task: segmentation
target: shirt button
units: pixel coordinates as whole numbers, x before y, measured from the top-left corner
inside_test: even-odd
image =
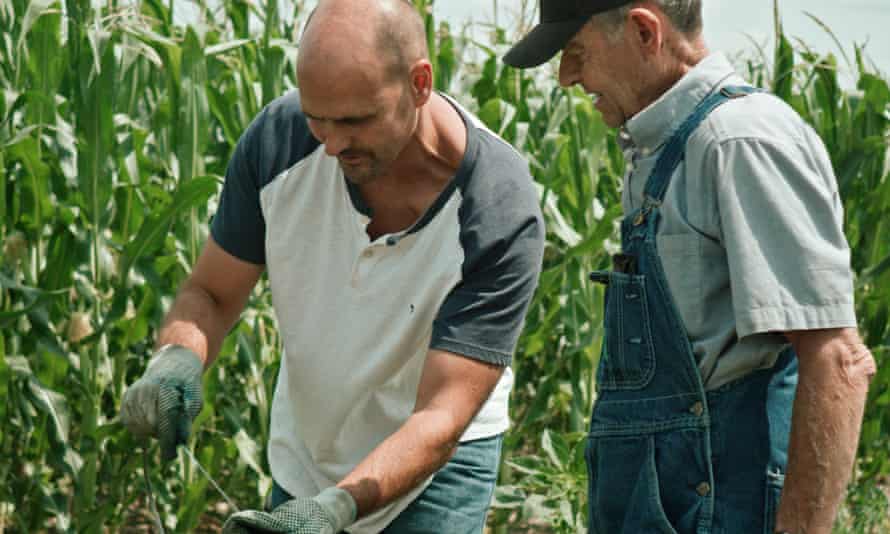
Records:
[[[711,490],[709,483],[705,482],[701,482],[696,488],[696,492],[703,497],[707,496]]]
[[[368,258],[372,257],[374,253],[373,250],[369,249],[366,249],[362,254],[363,257]]]
[[[703,414],[704,410],[704,406],[702,402],[696,402],[690,407],[689,411],[697,417],[699,417]]]

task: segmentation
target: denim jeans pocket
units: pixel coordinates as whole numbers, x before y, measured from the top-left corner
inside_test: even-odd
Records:
[[[605,342],[597,373],[597,386],[601,391],[630,390],[643,389],[651,380],[655,371],[655,362],[648,309],[645,276],[611,272],[606,293],[605,316]]]
[[[766,474],[766,480],[763,530],[764,534],[773,534],[775,530],[776,518],[784,482],[784,475],[780,470],[770,468]]]
[[[665,513],[662,503],[655,460],[654,441],[653,436],[611,437],[596,437],[590,436],[585,454],[589,478],[589,529],[591,534],[647,533],[676,534]]]

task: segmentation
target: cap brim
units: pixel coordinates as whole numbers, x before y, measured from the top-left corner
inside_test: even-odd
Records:
[[[549,22],[539,24],[513,47],[508,52],[503,59],[506,64],[519,68],[526,68],[538,66],[546,62],[562,50],[571,38],[583,27],[587,20],[582,18],[577,18],[571,20],[556,22]]]

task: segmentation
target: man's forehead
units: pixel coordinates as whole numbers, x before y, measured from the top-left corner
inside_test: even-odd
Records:
[[[374,88],[364,85],[361,90],[350,89],[349,84],[339,86],[323,84],[313,84],[309,83],[299,88],[302,109],[305,115],[311,119],[342,120],[364,118],[377,114],[385,103],[384,88]]]
[[[348,98],[338,97],[330,98],[324,97],[315,99],[312,94],[301,90],[301,107],[306,116],[313,119],[340,120],[369,116],[375,114],[379,106],[378,100],[371,98]]]

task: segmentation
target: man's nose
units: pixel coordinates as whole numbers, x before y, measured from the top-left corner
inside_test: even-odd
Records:
[[[347,137],[343,135],[340,135],[335,132],[329,132],[325,137],[325,139],[321,140],[324,145],[326,154],[329,156],[335,157],[348,148],[349,144]]]
[[[311,119],[309,123],[310,130],[315,137],[324,147],[326,154],[330,156],[335,157],[348,148],[349,144],[348,137],[339,131],[335,124],[330,121],[325,120]]]
[[[317,136],[319,141],[324,145],[324,149],[327,155],[334,157],[338,156],[341,152],[347,148],[349,144],[347,136],[342,133],[337,127],[329,122],[325,122],[317,127]]]

